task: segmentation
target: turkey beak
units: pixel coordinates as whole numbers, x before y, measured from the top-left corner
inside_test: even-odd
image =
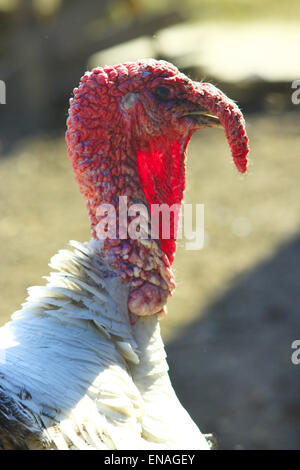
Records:
[[[218,117],[214,115],[209,113],[207,109],[199,108],[201,109],[197,109],[184,113],[182,117],[191,119],[196,126],[196,128],[211,127],[223,128],[223,127]]]

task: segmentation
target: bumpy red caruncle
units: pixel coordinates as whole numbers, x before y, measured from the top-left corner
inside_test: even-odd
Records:
[[[78,88],[74,88],[74,97],[70,101],[70,105],[66,136],[68,151],[79,186],[87,201],[93,237],[97,237],[96,228],[100,220],[97,210],[102,203],[111,204],[118,210],[120,196],[127,196],[128,206],[138,203],[150,208],[154,204],[181,205],[185,184],[185,152],[189,139],[196,129],[190,121],[180,119],[178,103],[190,105],[200,104],[217,117],[223,126],[238,171],[246,172],[248,147],[244,121],[241,113],[236,105],[212,85],[193,82],[166,61],[144,60],[136,62],[96,68],[83,76]],[[175,286],[174,277],[171,268],[176,248],[176,229],[179,213],[171,216],[171,236],[164,240],[160,231],[158,240],[126,239],[105,239],[103,251],[104,255],[130,285],[129,309],[133,314],[148,315],[161,311]],[[169,101],[160,101],[155,98],[155,88],[164,85],[169,86],[174,94]]]

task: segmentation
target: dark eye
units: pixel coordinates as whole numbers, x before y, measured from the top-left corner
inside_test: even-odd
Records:
[[[157,97],[162,100],[169,100],[172,96],[172,90],[169,88],[165,86],[159,86],[154,90],[156,97]]]

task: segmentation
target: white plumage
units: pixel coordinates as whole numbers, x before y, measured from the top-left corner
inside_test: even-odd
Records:
[[[0,329],[1,360],[0,369],[0,448],[97,449],[209,449],[208,443],[178,400],[170,382],[165,352],[156,315],[138,319],[134,326],[130,323],[127,309],[128,287],[103,259],[100,253],[102,241],[93,240],[84,244],[71,241],[72,250],[63,250],[53,257],[50,266],[56,271],[51,273],[46,286],[30,288],[28,298],[22,309],[14,314],[11,321]]]

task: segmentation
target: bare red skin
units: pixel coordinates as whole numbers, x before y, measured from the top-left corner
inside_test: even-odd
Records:
[[[233,160],[239,172],[244,173],[246,172],[248,163],[247,156],[249,152],[248,142],[248,138],[246,134],[245,122],[242,114],[238,106],[221,91],[209,83],[199,83],[195,82],[195,91],[203,94],[203,106],[207,108],[211,114],[217,116],[224,128],[226,137],[232,154]]]
[[[138,289],[132,291],[129,301],[129,309],[133,314],[138,315],[148,315],[149,310],[157,312],[163,308],[167,301],[168,297],[168,291],[163,289],[158,288],[150,283],[146,282]]]
[[[118,196],[128,196],[128,206],[134,203],[142,203],[149,209],[154,204],[181,205],[185,186],[185,150],[191,135],[200,127],[187,120],[180,119],[180,111],[184,106],[191,110],[197,106],[203,107],[218,117],[223,126],[237,169],[244,174],[247,168],[248,143],[243,117],[238,107],[219,90],[209,84],[193,82],[167,62],[151,60],[97,68],[82,77],[79,87],[74,89],[74,97],[70,101],[70,105],[66,136],[68,151],[79,186],[87,201],[93,237],[97,236],[96,227],[100,220],[96,209],[103,203],[113,204],[118,212]],[[130,286],[128,305],[129,311],[136,315],[164,314],[167,300],[174,290],[175,282],[171,267],[176,249],[176,229],[179,213],[171,217],[171,239],[164,239],[159,228],[159,240],[105,239],[103,251],[104,255]],[[154,88],[167,82],[174,92],[174,105],[170,109],[169,102],[157,102],[153,96]]]

